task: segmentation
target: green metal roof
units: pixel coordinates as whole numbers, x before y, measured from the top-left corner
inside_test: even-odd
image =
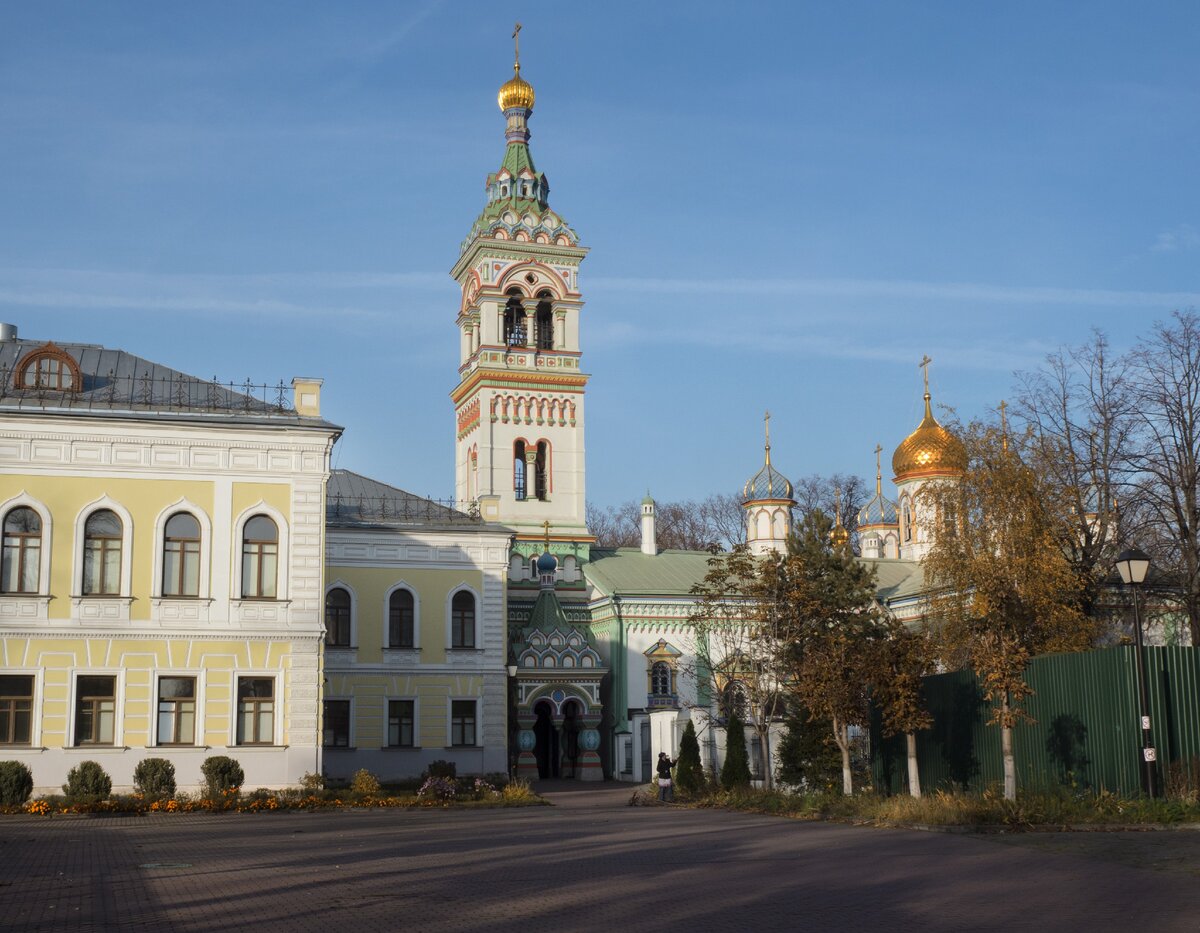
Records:
[[[582,566],[586,579],[602,593],[607,595],[676,596],[689,594],[695,585],[702,582],[709,569],[708,563],[712,555],[707,551],[665,550],[653,555],[646,555],[636,548],[601,549],[592,548],[591,560]]]
[[[568,632],[571,627],[569,622],[555,592],[551,590],[541,590],[532,609],[528,625],[525,629],[526,633],[533,629],[539,629],[548,633],[558,628]]]
[[[877,559],[859,558],[861,563],[875,569],[878,596],[883,601],[907,598],[919,595],[924,590],[924,575],[921,563],[916,561],[889,559]]]

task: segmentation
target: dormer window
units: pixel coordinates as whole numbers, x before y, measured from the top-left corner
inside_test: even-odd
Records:
[[[78,364],[69,354],[52,343],[47,343],[24,357],[17,365],[13,385],[18,389],[33,389],[76,392],[82,389],[82,380]]]
[[[501,186],[501,197],[508,197],[509,193],[509,186],[506,184]]]

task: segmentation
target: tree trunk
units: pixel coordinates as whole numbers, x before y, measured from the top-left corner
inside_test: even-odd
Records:
[[[907,756],[909,789],[912,797],[920,799],[921,795],[921,789],[917,754],[916,733],[909,732],[905,735]]]
[[[841,724],[834,717],[833,724],[835,740],[841,753],[842,762],[843,792],[845,796],[853,796],[852,774],[850,760],[850,747],[847,727]]]
[[[769,724],[761,730],[755,727],[760,741],[759,746],[760,767],[763,778],[763,788],[769,790],[773,788],[773,776],[770,764],[769,733]]]
[[[1016,775],[1015,760],[1013,750],[1013,737],[1012,726],[1008,724],[1009,720],[1009,706],[1007,692],[1002,700],[1001,709],[1001,735],[1004,781],[1004,799],[1011,801],[1016,801]]]

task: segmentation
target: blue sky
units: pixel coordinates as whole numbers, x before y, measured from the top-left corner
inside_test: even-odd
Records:
[[[19,324],[22,336],[106,343],[205,377],[273,382],[301,374],[325,377],[324,413],[346,427],[335,462],[425,495],[452,495],[457,288],[447,274],[504,148],[495,90],[510,75],[512,21],[522,20],[523,73],[537,89],[531,147],[552,185],[551,201],[592,250],[583,269],[589,499],[610,505],[652,490],[661,500],[735,489],[761,462],[761,411],[771,408],[774,462],[792,476],[843,471],[871,476],[876,442],[890,452],[920,420],[920,356],[929,353],[934,397],[972,418],[1012,395],[1012,373],[1101,327],[1119,350],[1175,308],[1200,307],[1200,4],[1192,3],[506,3],[7,4],[0,12],[0,319]]]

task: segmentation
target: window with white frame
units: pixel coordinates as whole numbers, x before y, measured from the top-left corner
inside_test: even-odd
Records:
[[[477,702],[473,700],[452,700],[451,705],[451,746],[476,746],[477,716]]]
[[[454,594],[451,605],[451,648],[476,648],[475,632],[476,614],[476,601],[473,593],[463,590]]]
[[[100,509],[88,516],[84,528],[84,542],[82,592],[84,596],[99,595],[119,595],[121,584],[123,528],[121,520],[113,510]]]
[[[351,620],[352,600],[349,592],[344,587],[334,587],[326,594],[325,605],[325,644],[330,647],[351,647]]]
[[[201,530],[199,521],[188,512],[178,512],[170,517],[165,524],[163,534],[162,568],[163,566],[162,593],[164,597],[198,597],[200,590]]]
[[[389,747],[415,747],[415,741],[414,729],[415,723],[415,701],[411,699],[388,700],[388,721],[387,725],[388,733],[387,741]]]
[[[242,552],[243,556],[242,575],[242,598],[276,599],[279,548],[278,543],[278,529],[274,521],[266,515],[256,515],[247,521],[243,529]]]
[[[75,724],[75,745],[114,745],[116,714],[116,677],[112,675],[80,675],[76,681]]]
[[[185,676],[163,676],[158,679],[157,708],[158,726],[157,741],[159,745],[194,745],[196,734],[196,678]]]
[[[270,677],[238,677],[237,682],[237,731],[236,740],[238,745],[270,745],[274,743],[275,691],[275,679]]]
[[[32,508],[18,507],[10,510],[4,516],[3,529],[2,571],[0,575],[0,592],[7,594],[37,594],[40,583],[40,565],[42,546],[42,519]]]
[[[32,740],[33,705],[34,701],[34,676],[25,674],[0,675],[0,745],[30,745]]]
[[[412,591],[401,588],[393,591],[389,597],[388,612],[388,648],[413,648],[415,644],[415,600]]]

